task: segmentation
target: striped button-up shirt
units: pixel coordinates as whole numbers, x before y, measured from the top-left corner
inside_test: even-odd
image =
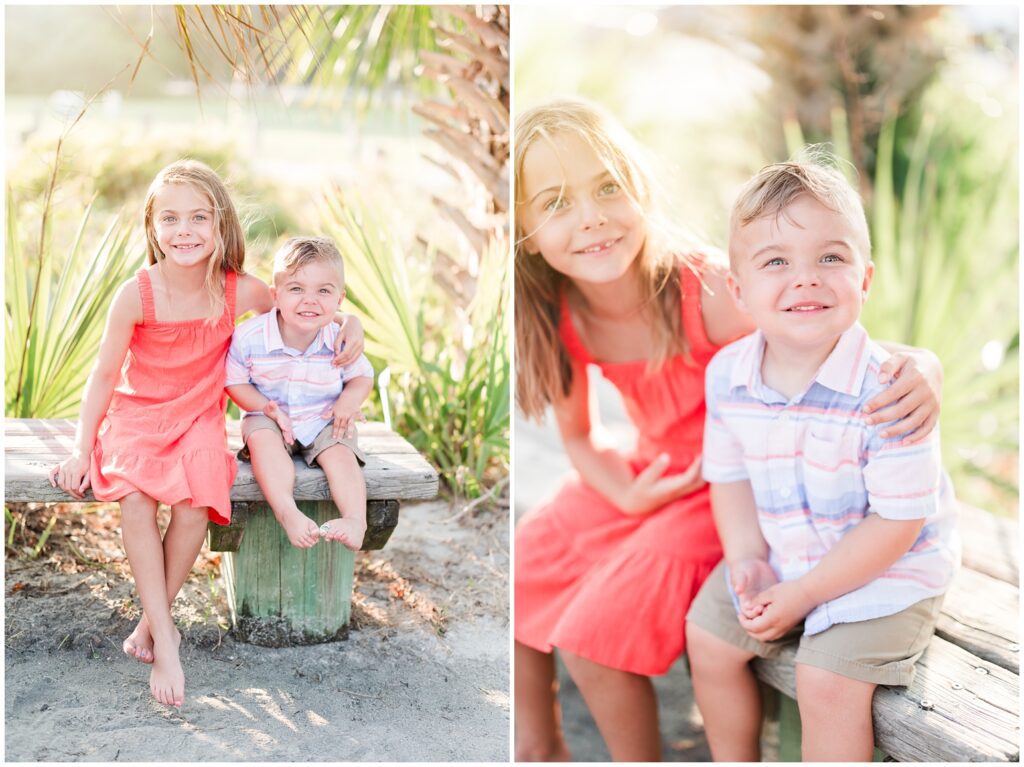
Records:
[[[275,308],[269,312],[250,319],[236,327],[226,360],[226,385],[253,384],[267,398],[276,401],[291,420],[296,440],[305,445],[311,445],[317,435],[331,420],[321,416],[338,398],[345,382],[357,377],[373,377],[373,368],[363,354],[352,364],[338,368],[332,367],[333,345],[340,327],[333,322],[322,328],[307,349],[299,350],[286,346],[281,336]]]
[[[805,634],[817,633],[836,623],[860,621],[894,614],[920,600],[944,593],[959,562],[959,542],[955,525],[955,504],[951,484],[941,465],[938,429],[920,443],[901,447],[898,439],[882,439],[878,434],[885,424],[868,425],[861,407],[887,386],[878,382],[879,365],[890,355],[870,339],[863,327],[857,324],[844,333],[805,391],[789,400],[763,383],[761,373],[765,336],[759,331],[722,349],[705,370],[707,413],[704,440],[703,475],[709,483],[729,483],[748,479],[752,486],[760,528],[770,550],[770,564],[781,581],[795,580],[810,571],[839,540],[870,514],[893,520],[927,520],[912,548],[880,576],[861,587],[815,608],[805,619]]]

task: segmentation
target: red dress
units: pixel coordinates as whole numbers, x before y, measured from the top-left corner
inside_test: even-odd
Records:
[[[546,653],[556,647],[606,666],[643,675],[664,674],[685,649],[684,616],[703,582],[723,555],[711,514],[708,487],[643,516],[628,516],[577,477],[569,481],[551,499],[525,517],[515,531],[515,640]],[[671,456],[667,474],[683,472],[701,452],[705,413],[704,369],[718,348],[708,340],[702,323],[699,279],[688,269],[680,268],[684,328],[694,364],[677,355],[650,376],[645,369],[648,362],[604,363],[594,361],[576,333],[563,296],[560,333],[568,353],[580,363],[594,363],[622,394],[628,415],[639,431],[638,446],[629,463],[637,473],[663,452]]]
[[[143,307],[143,322],[135,327],[120,377],[91,456],[91,485],[97,500],[115,501],[137,490],[167,505],[185,501],[196,507],[208,506],[211,521],[228,525],[231,513],[230,491],[238,466],[226,443],[225,359],[235,324],[236,273],[226,272],[224,314],[211,324],[205,320],[165,321],[156,320],[151,282],[145,269],[138,270],[137,279]]]

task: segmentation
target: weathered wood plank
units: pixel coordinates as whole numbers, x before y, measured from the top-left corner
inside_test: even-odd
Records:
[[[10,501],[57,502],[77,502],[73,498],[59,489],[50,486],[47,476],[51,467],[66,457],[72,448],[75,425],[73,420],[5,419],[5,498]],[[369,458],[364,470],[368,499],[428,499],[436,496],[438,488],[437,473],[416,450],[399,436],[387,430],[382,423],[360,424],[360,441]],[[330,498],[326,479],[319,469],[307,467],[298,457],[295,461],[296,473],[296,498],[304,500],[326,500]],[[255,481],[249,464],[241,462],[232,493],[232,500],[242,502],[260,502],[264,500]],[[90,490],[82,502],[95,502]],[[233,428],[237,442],[237,423]]]
[[[957,575],[944,603],[937,627],[937,635],[998,666],[1019,674],[1019,588],[979,572],[963,568]]]
[[[1019,677],[936,636],[919,662],[915,680],[909,688],[880,687],[875,696],[873,714],[877,747],[898,761],[960,762],[965,761],[1019,761]],[[761,680],[795,698],[795,646],[789,646],[773,661],[754,661],[755,670]]]
[[[1015,585],[1019,583],[1019,525],[1016,519],[998,517],[986,511],[961,504],[959,512],[959,526],[963,547],[963,566],[984,573],[998,579]]]
[[[299,549],[292,546],[270,510],[253,504],[239,552],[225,554],[225,570],[229,571],[234,594],[231,618],[239,639],[260,645],[276,647],[333,640],[345,635],[350,617],[355,554],[338,543],[322,541],[310,549]],[[299,502],[300,509],[318,524],[336,517],[338,512],[331,502]]]

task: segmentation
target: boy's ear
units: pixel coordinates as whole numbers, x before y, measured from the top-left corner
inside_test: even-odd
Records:
[[[873,276],[873,272],[874,266],[873,261],[868,261],[866,265],[862,286],[862,302],[866,301]]]
[[[269,288],[269,292],[273,303],[276,305],[276,300],[277,290],[275,285],[271,284]]]
[[[737,306],[743,311],[749,313],[742,298],[741,289],[733,274],[732,269],[727,273],[726,282],[727,286]]]

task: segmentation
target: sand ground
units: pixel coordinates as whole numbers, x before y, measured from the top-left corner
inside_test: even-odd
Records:
[[[227,612],[215,555],[204,555],[173,610],[183,635],[182,660],[186,675],[186,702],[179,712],[154,703],[148,690],[148,668],[121,654],[121,643],[139,613],[114,533],[99,541],[80,525],[57,525],[50,547],[59,552],[72,546],[76,556],[7,557],[5,599],[6,761],[507,761],[509,753],[508,509],[458,515],[459,509],[439,501],[402,507],[400,524],[385,550],[358,555],[352,631],[344,642],[272,650],[237,642],[225,631]]]

